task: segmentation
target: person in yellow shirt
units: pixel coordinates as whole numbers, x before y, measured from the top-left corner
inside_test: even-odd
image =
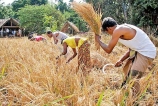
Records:
[[[77,52],[76,48],[78,48],[78,67],[79,67],[82,69],[84,69],[85,65],[86,67],[90,67],[91,64],[90,59],[90,43],[88,43],[88,39],[83,37],[69,37],[65,39],[64,39],[62,43],[63,47],[63,51],[60,55],[60,56],[57,57],[57,59],[61,56],[66,54],[67,52],[67,47],[71,47],[73,51],[73,55],[70,57],[66,63],[69,63],[75,56],[76,58]],[[79,66],[83,66],[81,67]]]

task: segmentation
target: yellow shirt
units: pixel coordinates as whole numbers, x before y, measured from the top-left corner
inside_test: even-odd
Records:
[[[86,42],[87,38],[80,38],[79,43],[78,41],[78,46],[76,45],[75,38],[77,37],[70,37],[66,38],[64,41],[63,39],[63,44],[65,41],[66,44],[72,48],[80,47],[84,42],[85,40]]]

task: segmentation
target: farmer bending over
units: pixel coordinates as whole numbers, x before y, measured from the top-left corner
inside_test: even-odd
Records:
[[[73,53],[72,57],[69,58],[67,62],[68,64],[77,54],[76,48],[78,48],[78,67],[81,67],[79,68],[84,69],[86,65],[87,68],[90,67],[90,45],[87,40],[87,38],[79,37],[69,37],[65,39],[65,41],[64,39],[62,44],[63,46],[63,51],[60,55],[60,56],[56,57],[58,58],[63,55],[65,55],[67,52],[67,48],[68,46],[72,48],[73,52]]]
[[[125,76],[125,77],[129,77],[129,74],[131,78],[135,77],[138,80],[144,75],[147,69],[152,63],[154,59],[156,56],[156,48],[147,35],[147,34],[137,27],[133,25],[127,24],[118,25],[116,21],[112,18],[110,17],[106,17],[108,18],[104,18],[102,24],[102,30],[106,32],[112,36],[111,40],[110,40],[109,44],[105,44],[101,41],[100,36],[96,35],[95,36],[95,37],[97,41],[104,51],[110,54],[117,43],[118,42],[122,43],[124,45],[129,48],[129,50],[121,59],[116,62],[115,67],[117,67],[121,66],[124,60],[128,59],[123,69]],[[139,83],[134,83],[134,88],[135,89],[136,89],[135,93],[137,94],[139,91],[140,86]],[[136,87],[137,85],[137,88],[135,88]]]
[[[39,35],[34,37],[33,35],[29,35],[28,38],[29,39],[31,40],[29,41],[39,41],[37,42],[41,41],[46,42],[46,39],[42,36]]]
[[[51,38],[53,37],[55,45],[56,44],[57,44],[59,40],[61,43],[62,45],[62,41],[68,37],[70,37],[68,35],[62,32],[58,31],[57,31],[53,33],[51,32],[53,31],[47,31],[47,35],[50,39]]]

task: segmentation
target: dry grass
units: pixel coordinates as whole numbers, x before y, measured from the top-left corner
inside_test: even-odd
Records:
[[[121,68],[108,68],[105,70],[107,74],[103,74],[101,70],[102,66],[107,63],[114,63],[123,55],[127,48],[120,46],[115,47],[113,52],[110,55],[101,50],[97,52],[94,49],[94,44],[92,43],[91,47],[91,51],[92,63],[94,67],[88,76],[83,76],[82,71],[78,70],[76,73],[77,62],[77,58],[73,59],[69,64],[65,64],[66,60],[64,56],[58,61],[54,58],[60,54],[60,51],[57,46],[49,42],[46,44],[42,42],[34,42],[30,41],[26,38],[22,38],[18,39],[15,38],[11,39],[5,38],[1,38],[0,41],[0,77],[0,105],[5,106],[45,106],[96,106],[98,103],[98,99],[101,103],[100,106],[117,106],[115,105],[120,104],[125,100],[127,104],[131,104],[128,102],[134,100],[129,97],[125,98],[126,97],[125,93],[119,91],[123,91],[120,87],[122,80],[122,73]],[[150,83],[147,92],[142,93],[145,95],[142,97],[137,99],[137,102],[142,106],[148,106],[145,104],[156,104],[158,98],[157,94],[158,88],[157,84],[158,82],[158,57],[155,61],[156,65],[154,68],[154,73],[149,81]],[[102,93],[103,92],[103,97],[100,101],[99,99]],[[108,36],[102,39],[109,39]],[[71,53],[70,54],[66,57],[70,57]],[[145,86],[144,82],[141,83]],[[141,88],[147,88],[146,86]]]
[[[92,31],[93,32],[98,35],[102,34],[101,33],[101,19],[102,15],[100,11],[95,11],[92,5],[88,3],[82,3],[72,2],[73,9],[82,17],[85,22],[87,22],[90,27]],[[96,49],[99,50],[100,50],[100,47],[98,43],[96,41],[95,43]]]
[[[101,34],[101,19],[102,15],[100,11],[95,11],[92,5],[88,3],[82,3],[72,2],[73,9],[88,23],[93,32],[94,32],[99,35]]]
[[[155,38],[155,37],[151,35],[149,36],[151,40],[155,45],[157,48],[158,46],[158,38]]]

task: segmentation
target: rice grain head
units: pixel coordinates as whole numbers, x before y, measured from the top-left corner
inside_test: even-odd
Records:
[[[101,34],[101,19],[102,15],[100,11],[95,11],[92,5],[88,3],[82,3],[72,2],[73,9],[88,23],[93,32],[94,32],[99,35]]]
[[[84,21],[88,23],[91,29],[95,34],[100,35],[101,33],[101,19],[102,15],[100,11],[95,11],[92,5],[88,3],[82,3],[72,2],[73,9],[82,17]],[[95,46],[97,50],[100,50],[100,47],[98,43],[96,42],[95,41]]]

